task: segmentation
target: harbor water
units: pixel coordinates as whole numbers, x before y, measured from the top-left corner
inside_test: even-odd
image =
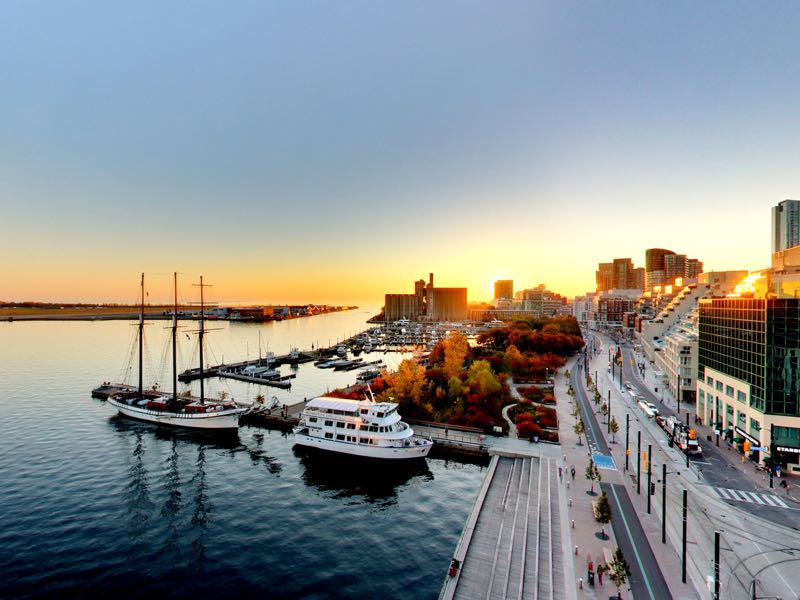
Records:
[[[101,597],[436,598],[459,535],[486,471],[481,465],[432,459],[408,465],[371,465],[296,451],[290,434],[245,426],[233,437],[220,439],[188,432],[167,430],[119,418],[107,403],[90,397],[91,389],[103,381],[136,380],[137,363],[128,364],[135,326],[125,321],[51,322],[0,322],[0,597]],[[267,351],[285,355],[291,347],[326,346],[365,328],[374,310],[360,310],[266,324],[213,323],[209,339],[210,363],[256,358]],[[224,391],[243,403],[260,392],[291,404],[355,381],[356,371],[334,372],[306,363],[294,370],[282,365],[281,374],[297,373],[291,390],[278,390],[235,381],[207,381],[210,396]],[[168,322],[148,324],[144,382],[171,389]],[[180,368],[195,365],[193,323],[187,322],[181,332]],[[366,361],[384,358],[390,365],[399,355],[362,355]]]

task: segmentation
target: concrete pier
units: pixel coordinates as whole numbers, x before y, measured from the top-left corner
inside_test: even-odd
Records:
[[[490,599],[518,598],[555,599],[574,597],[574,590],[566,589],[564,557],[565,547],[562,538],[562,492],[559,484],[558,467],[560,456],[556,447],[550,448],[540,445],[528,452],[520,453],[501,452],[493,457],[488,473],[455,551],[454,558],[460,563],[455,575],[447,574],[439,599],[483,598]]]

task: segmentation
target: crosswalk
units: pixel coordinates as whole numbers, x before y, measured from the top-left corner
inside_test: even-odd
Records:
[[[709,486],[709,489],[718,497],[727,500],[746,502],[768,506],[783,508],[790,508],[780,497],[774,495],[727,488]]]

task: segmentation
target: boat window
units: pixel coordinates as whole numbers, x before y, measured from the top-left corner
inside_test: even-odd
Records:
[[[345,427],[345,423],[343,422],[337,422],[336,425],[337,428],[343,428]]]
[[[362,415],[364,414],[368,414],[368,409],[361,409],[360,411]]]
[[[310,417],[309,420],[311,422],[317,423],[315,422],[317,422],[317,418],[315,417]]]
[[[376,415],[379,419],[380,418],[384,417],[384,413],[383,412],[380,412],[376,413]]]
[[[348,429],[355,429],[355,424],[353,423],[348,423],[347,426]]]
[[[337,434],[336,439],[340,441],[345,439],[345,436],[342,434]]]
[[[333,421],[331,420],[326,420],[325,423],[326,426],[333,426]]]
[[[325,438],[328,439],[332,439],[333,435],[334,434],[327,432],[329,433],[325,433]]]

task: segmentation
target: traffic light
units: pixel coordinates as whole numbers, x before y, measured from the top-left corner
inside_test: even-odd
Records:
[[[630,456],[630,448],[626,448],[626,456]]]
[[[644,467],[646,470],[648,466],[648,456],[647,451],[642,451],[642,455]]]
[[[748,440],[745,440],[743,444],[743,450],[745,454],[748,454],[750,452],[751,444]]]

